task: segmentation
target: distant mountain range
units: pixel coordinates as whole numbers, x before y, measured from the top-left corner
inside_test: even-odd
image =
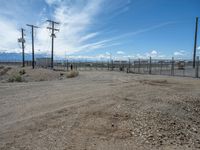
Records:
[[[22,59],[22,53],[16,53],[12,52],[14,53],[0,52],[0,61],[21,61]],[[32,54],[30,53],[25,53],[25,60],[27,61],[28,59],[28,61],[32,60]],[[46,54],[35,54],[35,58],[48,57]]]
[[[10,52],[0,52],[0,62],[16,62],[20,61],[21,63],[22,59],[22,53]],[[42,58],[46,57],[44,58],[51,57],[45,53],[40,53],[42,54],[35,54],[35,61],[38,58]],[[31,61],[32,59],[32,54],[30,53],[25,53],[25,61]],[[87,60],[83,59],[79,58],[80,59],[71,59],[69,60],[74,61],[84,62]],[[54,60],[56,61],[56,60],[60,61],[61,60],[65,60],[65,58],[57,57],[59,56],[54,56]],[[96,61],[96,59],[87,59],[91,61]]]

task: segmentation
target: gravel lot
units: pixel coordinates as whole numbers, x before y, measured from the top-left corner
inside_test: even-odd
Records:
[[[82,71],[78,77],[67,79],[37,82],[7,83],[0,83],[0,150],[6,150],[10,149],[43,150],[120,150],[147,149],[200,149],[200,80],[191,78],[184,78],[153,75],[136,75],[117,72],[95,71]]]

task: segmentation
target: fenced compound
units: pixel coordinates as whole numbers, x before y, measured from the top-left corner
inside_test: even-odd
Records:
[[[174,76],[195,77],[199,77],[199,59],[197,59],[196,66],[197,67],[193,68],[193,62],[189,60],[173,60],[175,59],[169,60],[162,60],[150,59],[148,60],[142,60],[134,61],[130,63],[130,67],[128,67],[128,72],[134,73],[145,74],[165,75]]]
[[[57,70],[70,70],[72,66],[74,70],[75,69],[76,69],[80,71],[100,70],[115,71],[120,71],[128,73],[145,74],[160,75],[177,76],[190,77],[194,77],[199,78],[200,76],[200,66],[199,57],[197,57],[196,61],[196,65],[194,69],[192,60],[176,60],[172,58],[171,60],[169,59],[151,59],[153,58],[145,59],[130,59],[126,61],[109,60],[105,61],[80,61],[64,60],[54,61],[54,69]],[[4,62],[6,61],[0,61],[0,65],[19,65],[19,67],[22,63],[18,61],[10,61]],[[46,66],[42,65],[36,61],[35,63],[36,67],[40,68],[38,67],[50,68],[49,64]],[[24,66],[32,66],[31,61],[26,61]]]

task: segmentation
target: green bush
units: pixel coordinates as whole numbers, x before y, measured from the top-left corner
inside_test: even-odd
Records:
[[[8,82],[22,82],[23,80],[21,76],[17,74],[18,75],[13,75],[9,77]]]

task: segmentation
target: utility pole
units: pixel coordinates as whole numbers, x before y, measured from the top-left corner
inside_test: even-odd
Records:
[[[24,49],[25,46],[24,45],[25,42],[24,35],[25,37],[24,32],[25,31],[22,27],[21,29],[21,38],[18,39],[18,42],[21,43],[22,43],[22,67],[25,67],[25,62]]]
[[[51,66],[52,70],[54,66],[53,60],[54,61],[53,57],[54,55],[54,38],[56,38],[56,36],[54,32],[54,31],[58,31],[60,30],[55,28],[55,24],[59,24],[60,23],[50,20],[48,20],[46,21],[51,23],[51,27],[47,27],[47,29],[51,30],[52,34],[51,32],[52,43],[51,56]]]
[[[198,25],[198,17],[196,17],[196,21],[195,32],[194,47],[193,60],[193,68],[195,68],[196,62],[196,53],[197,43],[197,39]]]
[[[32,31],[32,68],[34,69],[35,68],[35,64],[34,51],[34,28],[39,28],[39,27],[32,25],[27,24],[27,26],[31,27]]]

